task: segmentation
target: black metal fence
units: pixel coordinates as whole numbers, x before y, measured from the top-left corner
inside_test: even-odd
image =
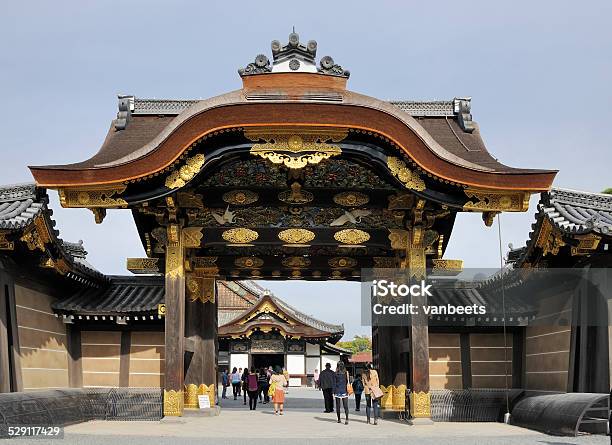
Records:
[[[93,420],[160,420],[163,416],[163,391],[159,388],[93,388],[75,389],[77,388],[0,394],[0,437],[7,437],[9,426],[45,425],[62,426]]]
[[[506,390],[502,389],[466,389],[464,390],[431,390],[431,412],[432,420],[437,421],[464,422],[493,422],[502,421],[506,408]],[[508,397],[510,404],[524,391],[521,390],[508,390]]]

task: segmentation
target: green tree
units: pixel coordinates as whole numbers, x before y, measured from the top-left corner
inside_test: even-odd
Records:
[[[341,342],[338,342],[337,345],[343,348],[350,350],[354,354],[360,352],[372,351],[372,347],[371,338],[367,336],[362,336],[356,335],[353,340]]]
[[[612,188],[606,188],[606,189],[601,192],[605,194],[611,194],[612,196]]]

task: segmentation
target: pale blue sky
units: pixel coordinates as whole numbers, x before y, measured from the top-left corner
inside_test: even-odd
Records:
[[[612,111],[612,1],[563,1],[314,1],[303,2],[271,1],[249,2],[232,1],[26,1],[4,2],[0,11],[0,99],[0,184],[31,181],[26,165],[77,162],[96,153],[116,112],[116,93],[159,98],[206,98],[241,86],[236,70],[261,53],[270,54],[271,39],[285,40],[293,24],[303,40],[315,39],[319,42],[318,56],[329,55],[350,71],[349,89],[384,99],[448,99],[457,96],[473,96],[472,113],[492,154],[510,166],[559,169],[556,186],[596,191],[612,185],[611,169]],[[129,211],[111,211],[103,225],[96,226],[89,211],[59,209],[55,192],[50,192],[58,226],[65,240],[84,239],[92,263],[106,273],[125,274],[125,257],[143,255]],[[279,282],[264,284],[291,303],[327,321],[344,322],[349,335],[369,331],[359,325],[359,288],[358,284]],[[459,215],[446,257],[464,259],[468,267],[499,265],[497,228],[486,228],[478,215]],[[503,244],[524,245],[535,213],[533,206],[527,214],[503,216]]]

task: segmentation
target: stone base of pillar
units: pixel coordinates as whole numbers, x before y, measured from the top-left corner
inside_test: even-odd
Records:
[[[164,390],[163,407],[163,416],[169,416],[174,417],[183,415],[184,403],[184,398],[183,391],[168,390]]]

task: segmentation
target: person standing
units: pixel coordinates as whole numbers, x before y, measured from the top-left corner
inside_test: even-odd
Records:
[[[361,374],[357,374],[354,379],[352,383],[352,385],[355,397],[355,407],[356,405],[355,411],[359,412],[360,410],[360,404],[361,398],[364,388],[363,382],[362,381]]]
[[[243,395],[244,403],[242,404],[246,405],[248,390],[247,385],[248,387],[248,380],[249,372],[248,368],[245,367],[243,372],[241,376],[241,384]]]
[[[371,415],[373,410],[374,421],[374,425],[377,425],[377,421],[380,415],[379,410],[379,397],[382,393],[380,386],[378,373],[373,367],[371,363],[366,366],[366,370],[362,377],[362,378],[366,400],[366,407],[367,423],[370,424]]]
[[[349,375],[344,364],[341,360],[337,365],[334,382],[333,396],[334,396],[336,406],[337,422],[341,424],[340,406],[342,403],[345,414],[345,425],[348,425],[349,414],[348,401],[349,393],[348,395]]]
[[[319,385],[323,393],[325,408],[325,413],[329,413],[333,412],[333,389],[335,377],[335,373],[331,369],[331,364],[326,362],[325,369],[321,373],[319,377]]]
[[[320,391],[319,382],[319,373],[318,369],[315,369],[314,372],[313,381],[314,379],[314,385],[315,389],[319,389]]]
[[[241,377],[241,383],[242,381],[243,369],[241,368],[239,368],[238,371],[238,373]],[[238,388],[238,397],[242,396],[241,395],[242,383]]]
[[[263,397],[263,404],[267,404],[269,401],[268,388],[269,390],[269,379],[267,373],[266,368],[262,368],[259,372],[258,381],[258,386],[260,402]]]
[[[280,368],[277,368],[272,376],[270,380],[270,384],[274,387],[273,398],[274,407],[275,415],[278,415],[280,409],[280,415],[283,415],[285,392],[284,387],[288,384]]]
[[[226,393],[227,389],[227,388],[230,384],[230,377],[229,377],[227,369],[223,370],[221,381],[222,379],[222,388],[223,386],[222,395],[222,399],[227,399]]]
[[[250,410],[256,410],[258,395],[258,375],[254,367],[252,367],[251,372],[247,375],[247,379],[246,392],[248,392],[249,402],[249,406]]]
[[[288,393],[289,389],[289,380],[290,376],[286,368],[283,368],[282,371],[282,373],[286,380],[287,381],[286,386],[286,393]]]
[[[237,397],[239,393],[240,386],[241,380],[241,376],[238,371],[238,370],[235,366],[232,370],[231,378],[231,382],[233,391],[234,400],[237,400]]]

